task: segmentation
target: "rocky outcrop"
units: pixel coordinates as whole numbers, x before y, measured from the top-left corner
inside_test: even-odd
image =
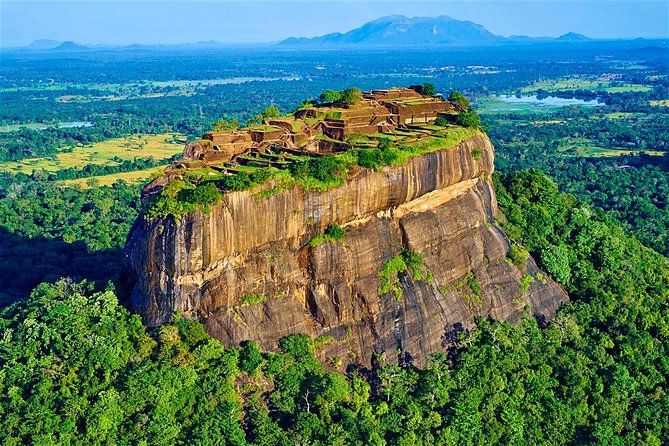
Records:
[[[279,338],[292,333],[307,333],[322,340],[322,355],[348,362],[369,363],[375,351],[393,362],[400,352],[411,356],[421,365],[429,353],[443,349],[446,335],[456,323],[470,328],[479,316],[511,321],[528,312],[550,316],[567,297],[562,288],[539,272],[532,258],[519,267],[506,260],[510,242],[495,221],[500,217],[490,176],[493,170],[493,148],[486,135],[480,134],[452,147],[414,158],[404,166],[373,171],[362,168],[352,172],[344,185],[324,192],[307,191],[297,186],[263,198],[254,190],[226,193],[223,201],[208,213],[194,212],[176,221],[170,218],[148,222],[139,217],[130,234],[126,250],[127,259],[139,278],[131,301],[149,325],[163,324],[177,311],[203,322],[208,332],[226,344],[236,344],[245,339],[254,339],[267,349],[275,349]],[[399,298],[392,293],[379,295],[381,269],[404,248],[418,253],[425,261],[423,281],[408,271],[398,273]],[[347,230],[342,241],[326,241],[310,248],[309,241],[335,223]]]

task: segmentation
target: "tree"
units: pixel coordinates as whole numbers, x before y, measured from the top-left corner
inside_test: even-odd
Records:
[[[249,123],[260,124],[267,120],[272,118],[276,118],[281,116],[281,110],[277,107],[272,105],[265,108],[260,114],[255,116],[249,120]]]
[[[265,108],[261,114],[261,116],[265,119],[281,117],[281,112],[279,108],[275,106],[272,105]]]
[[[388,150],[393,147],[393,142],[391,138],[387,137],[383,137],[378,140],[377,147],[381,150]]]
[[[222,120],[219,120],[214,123],[213,130],[217,132],[235,130],[239,128],[239,124],[237,120],[235,119],[228,121],[224,119],[220,119]]]
[[[324,103],[330,103],[337,102],[341,100],[342,94],[341,92],[335,90],[329,89],[330,90],[326,90],[320,94],[319,98],[319,102]]]
[[[432,96],[436,95],[436,90],[435,86],[431,83],[425,83],[420,87],[422,87],[420,93],[424,95]]]
[[[347,104],[356,104],[362,100],[362,93],[360,89],[354,87],[341,91],[341,97],[340,102]]]
[[[455,106],[465,112],[470,109],[470,105],[468,100],[463,94],[459,92],[454,90],[449,94],[448,101]]]
[[[475,110],[470,110],[463,113],[459,113],[455,118],[455,123],[463,127],[481,128],[482,122]]]
[[[263,360],[261,351],[257,344],[252,341],[244,341],[240,344],[239,361],[239,368],[249,374],[255,374]]]

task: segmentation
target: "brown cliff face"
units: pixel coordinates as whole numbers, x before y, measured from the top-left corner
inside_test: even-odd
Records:
[[[269,197],[260,197],[252,191],[231,192],[209,213],[195,212],[175,221],[171,218],[145,222],[140,216],[129,237],[125,255],[140,279],[133,293],[133,304],[150,326],[165,323],[175,311],[202,321],[209,333],[226,344],[236,344],[245,339],[257,340],[265,349],[276,349],[278,339],[292,333],[307,333],[326,341],[321,349],[325,357],[369,364],[374,351],[396,362],[398,351],[411,355],[417,364],[422,364],[428,354],[444,348],[444,335],[458,322],[470,328],[478,316],[511,321],[527,312],[551,315],[568,297],[558,285],[539,272],[532,258],[520,269],[506,260],[510,242],[494,220],[500,215],[489,176],[493,169],[493,148],[487,136],[480,134],[456,146],[412,159],[407,165],[374,172],[364,168],[352,173],[344,186],[323,192],[303,190],[297,186]],[[389,293],[379,296],[381,269],[405,247],[422,255],[430,280],[417,280],[408,272],[398,274],[402,297]],[[308,241],[334,223],[347,229],[342,242],[328,241],[311,248]],[[482,156],[474,160],[473,149],[482,149]]]

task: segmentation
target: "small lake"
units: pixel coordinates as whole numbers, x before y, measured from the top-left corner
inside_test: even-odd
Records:
[[[95,124],[89,121],[74,121],[72,122],[68,122],[60,123],[55,126],[58,128],[78,128],[91,127]],[[45,129],[48,127],[46,126],[45,126],[40,129]]]
[[[519,96],[511,95],[499,95],[494,97],[503,102],[510,104],[516,104],[522,106],[549,107],[583,106],[603,106],[605,104],[596,99],[592,100],[585,100],[573,98],[563,98],[550,96],[539,99],[536,95],[532,96],[528,95]]]
[[[22,124],[14,124],[10,125],[0,126],[0,133],[13,131],[17,131],[21,128],[27,128],[35,130],[44,130],[48,128],[79,128],[92,127],[95,123],[88,121],[73,121],[69,122],[64,122],[53,124],[34,123]]]

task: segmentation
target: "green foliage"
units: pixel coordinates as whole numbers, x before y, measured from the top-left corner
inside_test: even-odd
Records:
[[[476,147],[472,149],[472,158],[477,161],[481,159],[483,155],[483,149],[479,147]]]
[[[436,118],[434,122],[434,125],[443,127],[447,127],[452,124],[445,118],[440,116]]]
[[[227,438],[222,444],[243,444],[244,433],[240,426],[241,409],[231,380],[238,374],[236,351],[223,349],[221,345],[207,336],[199,323],[176,319],[174,325],[165,325],[154,336],[146,332],[138,316],[132,315],[120,305],[111,291],[91,293],[86,285],[61,281],[54,285],[41,285],[26,299],[0,311],[0,328],[4,335],[0,343],[0,422],[0,443],[7,445],[44,444],[100,445],[105,444],[175,444],[202,438]]]
[[[467,304],[471,309],[476,304],[480,305],[481,301],[480,291],[481,293],[481,287],[473,271],[469,271],[466,275],[461,278],[456,284],[456,288],[462,293],[467,302]],[[448,292],[448,287],[445,287],[441,292]]]
[[[557,281],[562,284],[569,283],[571,279],[571,271],[569,254],[569,250],[565,245],[561,244],[562,245],[546,245],[542,251],[541,258],[541,265],[546,272]]]
[[[159,196],[153,199],[144,211],[144,216],[146,220],[151,221],[157,218],[164,218],[171,216],[176,219],[180,218],[182,215],[199,210],[205,212],[210,212],[212,205],[216,205],[222,198],[222,194],[214,182],[205,182],[195,185],[185,180],[173,180],[164,187]]]
[[[541,264],[548,253],[572,272],[565,284],[572,298],[545,327],[529,316],[513,324],[480,319],[476,331],[447,333],[453,354],[429,356],[424,368],[382,364],[368,372],[368,379],[354,371],[346,375],[326,370],[314,356],[317,345],[338,340],[327,335],[313,340],[302,334],[280,339],[281,353],[263,353],[254,342],[243,342],[239,349],[226,349],[207,336],[199,323],[177,317],[172,322],[149,334],[136,316],[131,316],[110,292],[91,292],[88,286],[62,282],[38,287],[30,297],[0,311],[0,444],[227,444],[238,445],[311,444],[666,444],[669,440],[669,410],[666,395],[669,318],[669,261],[628,236],[606,215],[585,208],[538,171],[495,177],[500,207],[507,217],[506,229],[517,246],[525,245]],[[419,254],[404,249],[383,268],[389,292],[399,287],[399,276],[409,269],[416,279],[425,271]],[[481,286],[471,271],[458,284],[474,303]],[[526,273],[521,280],[521,293],[526,291],[534,279]]]
[[[251,295],[247,295],[243,296],[240,300],[241,305],[253,305],[261,303],[265,301],[266,300],[266,296],[262,294],[255,294]]]
[[[402,296],[402,289],[398,286],[399,274],[404,272],[408,269],[406,263],[401,255],[397,255],[387,262],[379,273],[379,276],[381,280],[381,285],[377,293],[380,296],[392,291],[398,299]]]
[[[239,122],[235,119],[229,121],[222,119],[215,122],[213,126],[213,130],[217,132],[228,131],[235,130],[239,128]]]
[[[259,168],[251,172],[242,172],[225,176],[220,182],[220,183],[224,189],[234,191],[244,190],[261,185],[268,181],[272,176],[272,171],[268,168]]]
[[[338,102],[341,100],[342,94],[340,91],[333,90],[329,89],[331,90],[326,90],[320,94],[319,99],[320,103],[329,103]]]
[[[328,241],[337,242],[341,242],[345,235],[345,229],[340,226],[335,224],[335,225],[328,226],[323,234],[319,234],[315,236],[310,240],[309,245],[311,247],[315,247],[324,242]]]
[[[524,274],[521,278],[519,289],[520,294],[524,294],[535,280],[534,277],[528,274]]]
[[[435,86],[431,83],[424,83],[422,86],[420,93],[424,95],[432,96],[436,95],[436,90]]]
[[[549,113],[520,115],[515,112],[508,114],[485,114],[485,120],[488,125],[488,132],[496,148],[495,164],[498,171],[507,172],[535,167],[541,169],[560,184],[561,190],[592,206],[602,209],[622,223],[624,229],[630,232],[646,245],[665,255],[669,255],[669,200],[664,199],[669,195],[669,128],[666,124],[666,113],[659,114],[656,107],[640,106],[641,94],[625,94],[625,96],[607,95],[606,106],[577,110],[569,106]],[[642,154],[643,150],[665,151],[665,156],[649,156]]]
[[[475,110],[470,110],[466,112],[458,113],[455,117],[455,123],[460,126],[464,127],[473,128],[481,128],[483,124],[480,118]]]
[[[255,375],[263,361],[263,356],[261,350],[255,342],[251,341],[243,341],[240,343],[239,356],[239,369],[251,375]]]
[[[435,96],[437,92],[435,86],[431,83],[425,83],[421,85],[411,85],[409,88],[423,95],[430,96]]]
[[[383,138],[379,138],[377,145],[378,149],[382,151],[387,151],[393,148],[393,142],[391,138],[387,137],[381,137]]]
[[[516,244],[512,244],[507,254],[508,259],[519,269],[522,271],[526,271],[526,265],[529,258],[529,252],[525,248],[521,246]]]
[[[474,295],[478,296],[480,294],[481,288],[479,283],[474,274],[470,271],[467,277],[467,284]]]
[[[340,101],[345,104],[356,104],[362,100],[362,93],[360,89],[353,87],[354,88],[349,88],[342,91]]]
[[[385,137],[379,139],[376,149],[366,149],[362,148],[355,151],[357,155],[357,165],[377,171],[384,166],[399,166],[404,165],[416,156],[421,156],[428,153],[452,147],[466,138],[472,137],[476,134],[477,130],[473,129],[456,127],[452,127],[438,134],[438,136],[424,138],[419,141],[412,144],[408,144],[397,146],[391,138]]]
[[[253,117],[249,120],[249,124],[260,124],[264,122],[269,119],[281,117],[281,112],[279,108],[273,105],[265,108],[260,114]]]
[[[351,147],[355,147],[357,145],[362,143],[366,143],[370,141],[370,139],[367,135],[360,133],[352,133],[347,137],[346,141]]]
[[[123,182],[118,182],[113,185],[87,189],[57,187],[52,184],[29,181],[24,183],[11,183],[5,187],[0,186],[0,207],[0,302],[5,292],[12,296],[21,296],[27,294],[38,284],[45,281],[53,282],[61,277],[86,278],[97,282],[102,286],[112,279],[117,285],[122,286],[123,257],[121,252],[129,230],[141,206],[139,199],[140,186],[131,186]]]
[[[283,338],[279,342],[279,346],[282,352],[296,360],[300,360],[313,358],[314,350],[314,343],[308,336],[300,334],[294,334]]]
[[[352,105],[357,103],[362,100],[362,93],[360,89],[354,87],[339,91],[329,89],[322,92],[319,97],[319,102],[323,104],[330,103],[340,103]]]
[[[383,164],[382,161],[382,157],[383,153],[378,149],[362,149],[357,152],[358,158],[358,165],[362,167],[370,169],[376,171],[378,171]]]
[[[380,287],[376,293],[380,296],[384,295],[392,291],[397,299],[402,296],[402,290],[399,284],[400,274],[407,273],[409,270],[415,280],[425,280],[428,274],[424,271],[425,267],[424,260],[418,252],[403,248],[399,254],[388,261],[378,274],[381,281]]]
[[[395,146],[391,138],[383,137],[378,140],[376,149],[361,149],[357,151],[358,165],[377,171],[383,166],[390,166],[395,164],[401,156],[401,150]]]
[[[300,182],[304,186],[308,188],[327,189],[328,187],[337,186],[342,184],[348,172],[348,163],[342,158],[335,155],[327,155],[295,163],[289,165],[289,170],[293,177]]]
[[[458,91],[453,91],[449,94],[448,101],[455,106],[466,112],[470,110],[470,105],[468,100],[463,94]]]

